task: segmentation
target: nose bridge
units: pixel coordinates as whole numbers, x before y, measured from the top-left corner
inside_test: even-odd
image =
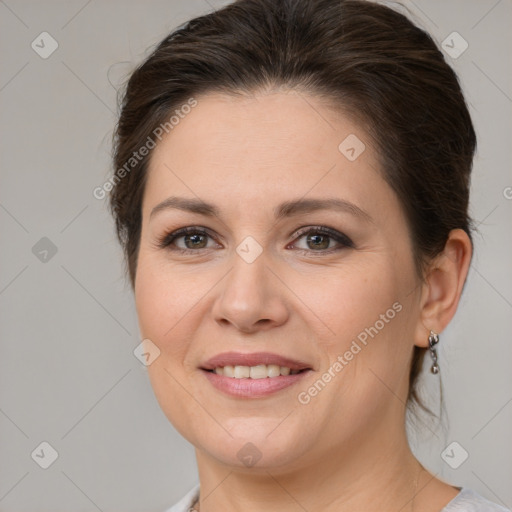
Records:
[[[219,322],[232,324],[237,328],[244,331],[251,331],[265,325],[274,325],[282,323],[287,315],[286,307],[278,281],[269,269],[268,251],[264,251],[258,242],[250,237],[246,237],[237,247],[232,262],[232,268],[223,282],[223,288],[215,303],[214,310],[215,319]]]

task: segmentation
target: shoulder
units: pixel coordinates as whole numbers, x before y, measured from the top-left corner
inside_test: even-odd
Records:
[[[454,498],[443,508],[441,512],[511,512],[509,509],[490,501],[485,498],[471,489],[467,488],[462,488],[458,495]],[[188,512],[191,507],[197,498],[199,491],[199,483],[191,489],[175,504],[163,512]]]
[[[188,512],[191,507],[196,500],[199,493],[199,484],[197,484],[182,497],[179,502],[178,502],[171,507],[165,510],[164,512]]]
[[[443,508],[441,512],[511,512],[510,510],[501,505],[490,501],[471,489],[467,488],[462,488],[458,495],[457,495]]]

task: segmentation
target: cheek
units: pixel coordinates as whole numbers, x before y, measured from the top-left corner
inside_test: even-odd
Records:
[[[325,366],[321,369],[341,377],[332,379],[334,385],[330,386],[330,398],[325,401],[342,401],[346,404],[368,404],[384,398],[383,393],[393,396],[385,388],[398,389],[408,368],[408,360],[412,346],[409,341],[412,335],[412,324],[409,320],[411,309],[411,299],[409,282],[412,276],[407,271],[407,266],[395,266],[380,255],[367,265],[355,265],[336,271],[327,269],[325,279],[317,275],[314,281],[328,284],[314,287],[312,282],[302,276],[290,286],[311,310],[308,314],[310,328],[316,332],[317,347],[324,353]]]
[[[144,338],[148,338],[156,344],[163,355],[171,354],[175,357],[183,348],[182,338],[183,334],[180,330],[184,324],[183,320],[194,305],[194,296],[190,291],[194,289],[193,285],[185,287],[186,277],[179,274],[175,275],[164,269],[161,262],[156,261],[149,255],[141,253],[135,283],[135,302],[141,334]],[[182,342],[179,343],[171,343],[172,338],[176,340],[178,336]]]
[[[378,265],[376,262],[368,265],[350,265],[336,269],[326,268],[324,272],[318,272],[310,278],[303,275],[297,276],[291,287],[309,310],[308,315],[321,341],[329,347],[343,349],[347,342],[355,338],[379,320],[381,314],[385,315],[400,298],[400,283],[393,274],[393,270],[383,265]],[[390,315],[394,316],[391,310]]]
[[[189,439],[188,425],[198,413],[184,385],[187,377],[184,363],[189,345],[189,340],[193,334],[190,323],[193,313],[193,307],[198,299],[186,290],[195,290],[187,286],[186,280],[183,276],[165,270],[159,262],[141,253],[135,283],[135,301],[141,336],[150,340],[160,349],[160,355],[146,368],[154,394],[162,410],[169,420],[185,438]]]

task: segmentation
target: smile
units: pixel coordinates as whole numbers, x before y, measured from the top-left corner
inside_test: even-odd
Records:
[[[224,352],[209,359],[202,364],[199,369],[214,389],[235,398],[262,398],[283,390],[293,385],[301,380],[313,370],[311,364],[283,355],[266,352],[249,353],[231,352]]]

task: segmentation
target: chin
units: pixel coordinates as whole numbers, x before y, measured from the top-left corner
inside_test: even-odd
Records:
[[[230,435],[219,427],[213,435],[204,436],[205,432],[196,432],[194,436],[188,436],[188,440],[203,452],[225,465],[238,468],[246,468],[252,471],[277,469],[281,467],[292,467],[299,457],[307,451],[307,445],[304,438],[304,429],[297,429],[296,433],[288,424],[288,428],[278,431],[275,420],[272,421],[272,427],[268,428],[269,421],[265,423],[265,428],[259,428],[248,420],[231,420]]]

